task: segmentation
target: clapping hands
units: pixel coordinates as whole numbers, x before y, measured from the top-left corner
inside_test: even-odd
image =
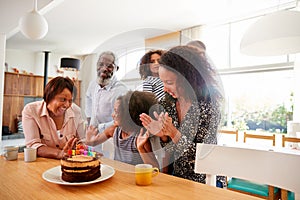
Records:
[[[144,113],[143,112],[140,116],[140,121],[141,119],[143,126],[153,135],[157,135],[155,136],[161,137],[170,135],[169,131],[176,130],[176,129],[172,123],[172,119],[173,118],[169,117],[168,113],[163,113],[163,112],[158,115],[158,113],[154,111],[154,115],[156,119],[153,119],[148,115]]]

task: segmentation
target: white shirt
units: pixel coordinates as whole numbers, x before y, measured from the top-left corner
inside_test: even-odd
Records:
[[[128,90],[126,86],[121,82],[116,79],[116,77],[113,77],[110,83],[106,86],[102,88],[100,86],[97,82],[96,80],[90,82],[89,86],[86,93],[86,105],[85,109],[86,117],[91,117],[91,121],[90,124],[94,126],[98,127],[99,124],[104,123],[110,122],[113,121],[112,116],[114,105],[115,100],[121,95],[125,94]]]

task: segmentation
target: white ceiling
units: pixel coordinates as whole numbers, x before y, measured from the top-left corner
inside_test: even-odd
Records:
[[[7,38],[6,49],[15,49],[35,51],[48,51],[76,55],[82,55],[92,53],[101,45],[105,44],[109,41],[108,45],[124,47],[128,44],[144,40],[144,39],[165,33],[203,24],[212,23],[219,23],[236,17],[249,16],[251,13],[264,10],[269,7],[278,5],[278,0],[173,0],[77,0],[38,0],[38,9],[45,17],[48,22],[49,30],[47,35],[42,40],[31,40],[22,35],[18,28],[18,20],[27,12],[33,11],[34,0],[0,0],[0,33],[5,33]],[[282,0],[279,2],[291,1],[293,0]]]

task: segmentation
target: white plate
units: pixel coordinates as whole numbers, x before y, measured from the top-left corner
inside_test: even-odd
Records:
[[[62,180],[61,175],[62,174],[61,170],[61,166],[57,166],[50,169],[44,172],[42,176],[44,180],[48,181],[49,182],[62,185],[66,185],[77,186],[90,184],[100,182],[106,180],[110,178],[115,174],[115,170],[111,167],[107,165],[101,164],[101,176],[98,178],[92,181],[84,182],[79,182],[73,183]]]

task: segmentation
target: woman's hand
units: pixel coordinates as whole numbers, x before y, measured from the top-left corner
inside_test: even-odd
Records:
[[[159,136],[159,137],[163,136],[162,130],[164,121],[163,120],[164,113],[162,113],[159,115],[155,112],[154,111],[154,115],[156,119],[156,120],[151,118],[150,116],[144,113],[143,112],[140,116],[140,120],[142,121],[142,125],[153,135]]]
[[[164,136],[164,137],[161,137],[164,142],[164,138],[165,137],[167,137],[167,136],[171,138],[174,143],[177,143],[179,140],[181,136],[181,134],[173,124],[172,122],[172,118],[167,115],[165,115],[164,118],[164,123],[163,127],[162,132]]]
[[[58,152],[56,158],[59,159],[63,158],[64,156],[68,154],[68,150],[70,150],[74,149],[75,146],[78,140],[78,138],[74,137],[70,139],[69,139],[61,151]]]
[[[154,115],[156,119],[156,120],[151,118],[150,116],[144,113],[143,112],[140,116],[140,120],[141,120],[144,127],[152,134],[160,137],[167,136],[172,136],[172,132],[174,132],[174,134],[177,130],[175,126],[174,126],[172,122],[172,118],[167,114],[169,113],[162,113],[159,115],[155,112],[154,111]]]
[[[164,136],[167,136],[172,137],[174,133],[178,132],[177,131],[177,128],[173,125],[172,120],[172,118],[167,114],[169,113],[165,113],[163,116],[163,123],[162,132]]]
[[[173,142],[177,143],[181,136],[181,134],[173,124],[172,122],[172,118],[167,114],[169,113],[162,113],[159,115],[155,112],[154,111],[154,115],[157,120],[152,119],[151,117],[145,114],[144,113],[140,115],[140,118],[144,127],[152,134],[158,136],[159,136],[165,143],[168,139],[169,136],[173,141]]]

